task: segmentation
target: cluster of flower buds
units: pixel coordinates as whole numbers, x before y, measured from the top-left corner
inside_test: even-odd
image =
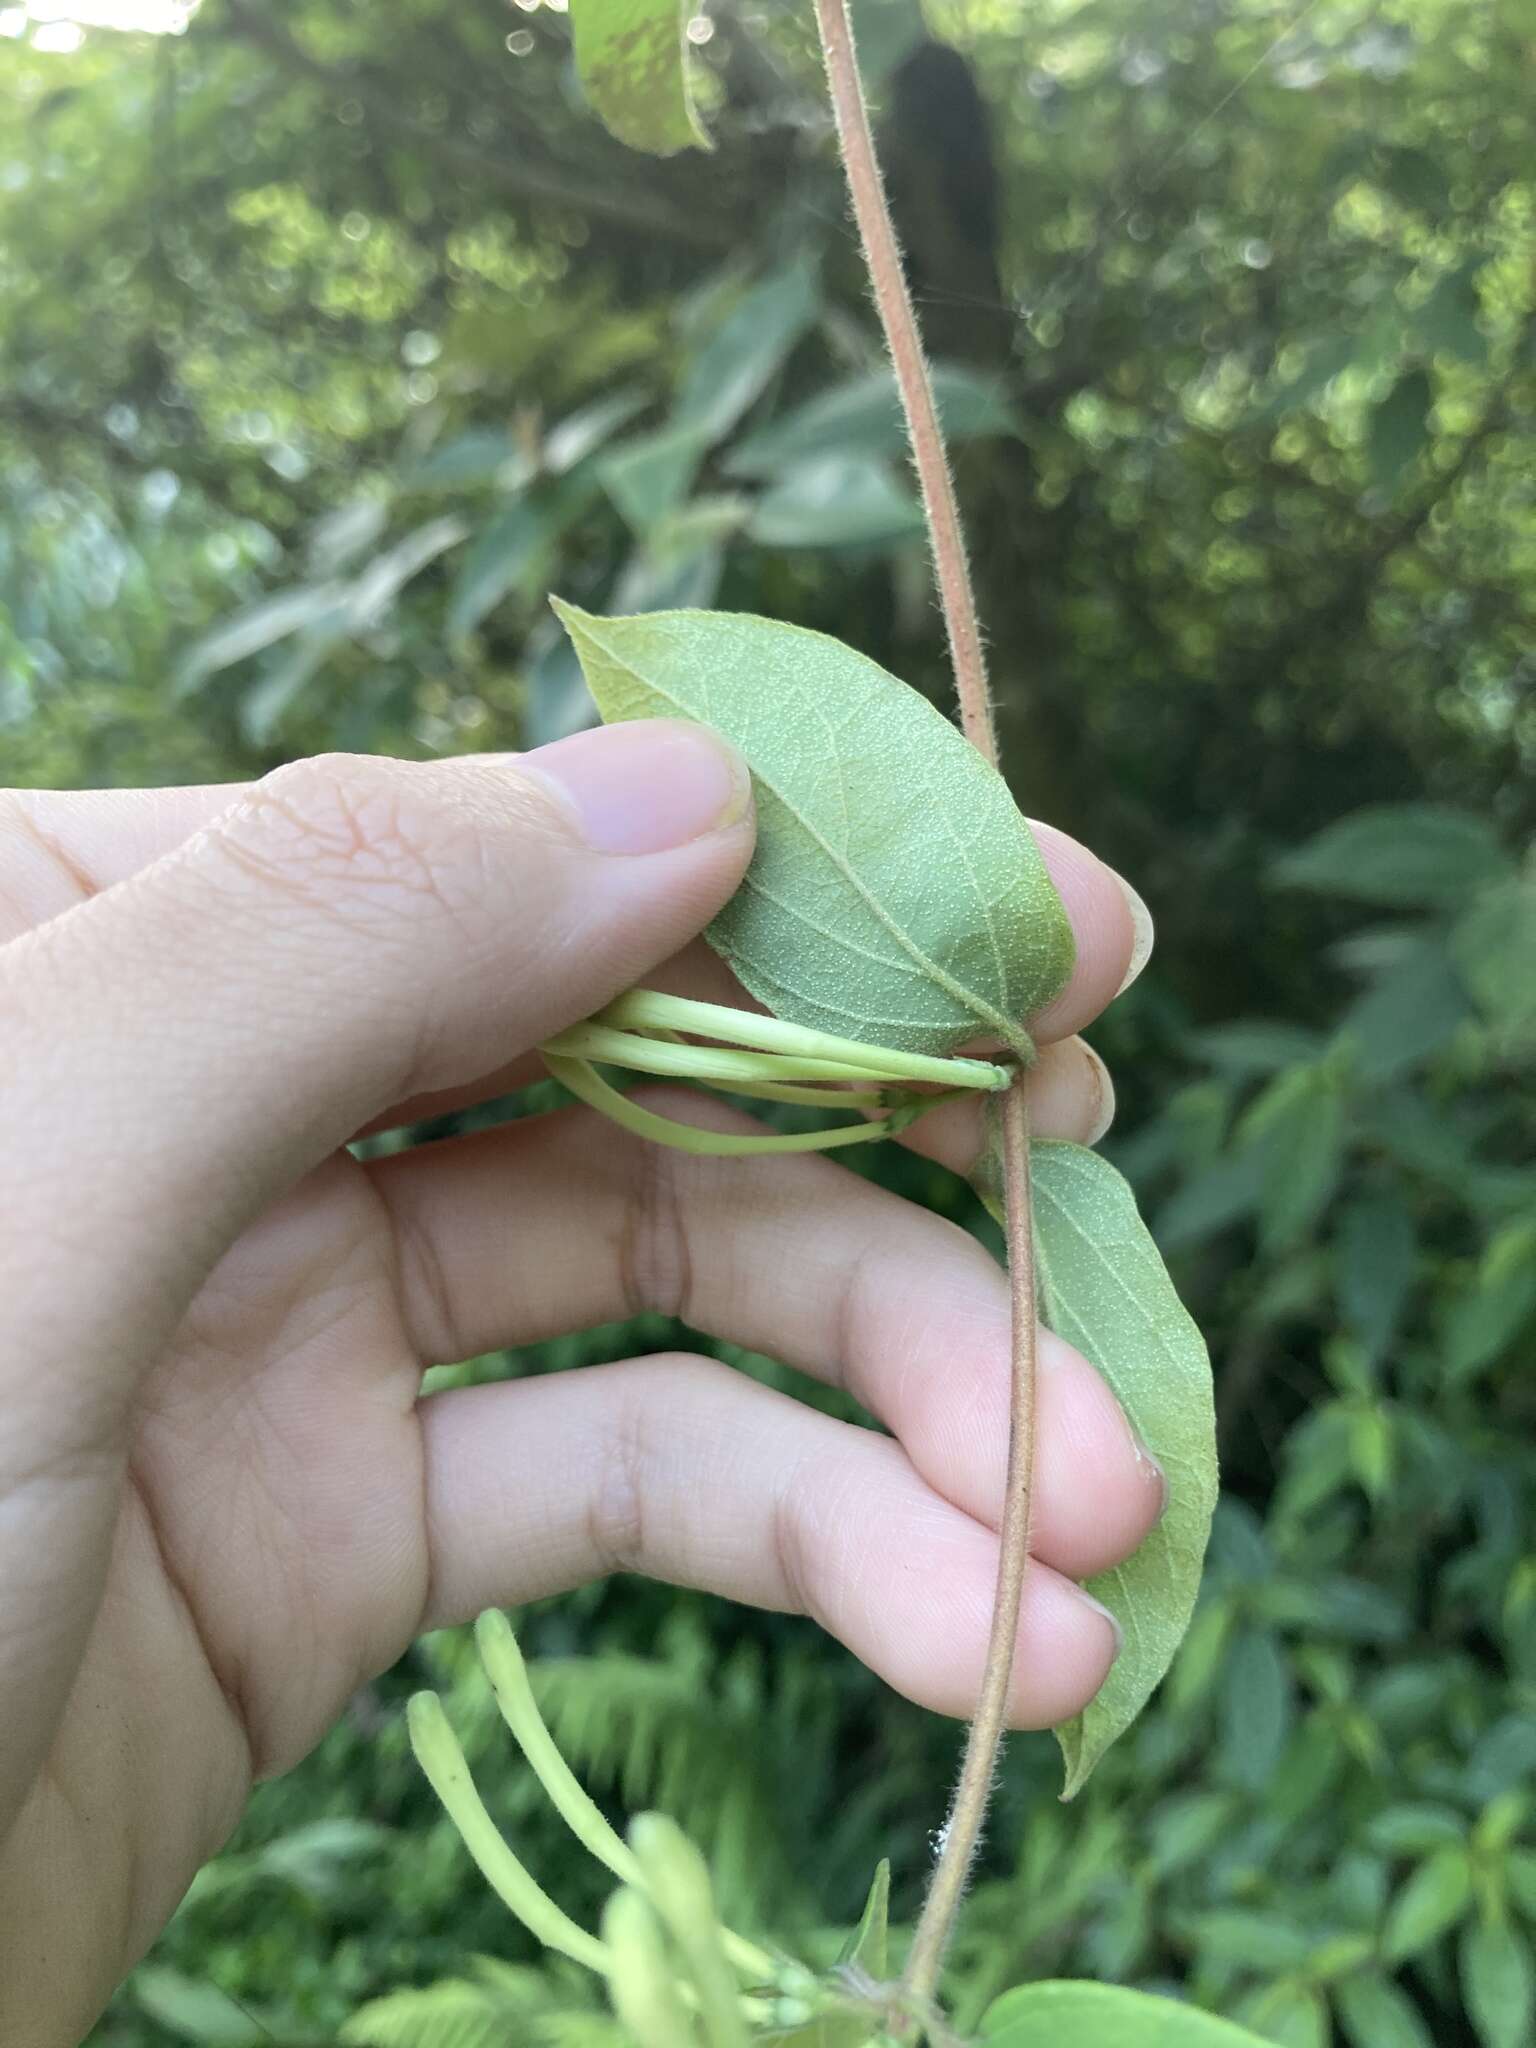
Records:
[[[551,1074],[581,1099],[638,1135],[697,1155],[740,1156],[830,1149],[894,1135],[939,1103],[969,1092],[997,1093],[1011,1084],[1011,1068],[981,1059],[938,1057],[883,1048],[795,1025],[771,1016],[639,989],[623,996],[591,1019],[548,1040],[540,1049]],[[709,1085],[736,1095],[857,1114],[855,1122],[823,1129],[766,1135],[702,1129],[661,1115],[626,1097],[598,1072],[599,1065]]]
[[[745,2048],[753,2038],[787,2039],[837,2012],[850,2014],[865,2002],[847,1978],[820,1979],[801,1964],[769,1952],[721,1924],[706,1860],[673,1820],[657,1813],[638,1816],[622,1839],[575,1777],[539,1711],[524,1661],[506,1616],[490,1610],[476,1623],[477,1646],[503,1718],[557,1812],[586,1849],[621,1881],[604,1910],[599,1936],[582,1928],[551,1899],[501,1835],[478,1794],[461,1747],[434,1692],[418,1693],[408,1704],[408,1725],[414,1753],[476,1864],[499,1898],[543,1946],[588,1968],[605,1979],[612,2008],[641,2048]]]

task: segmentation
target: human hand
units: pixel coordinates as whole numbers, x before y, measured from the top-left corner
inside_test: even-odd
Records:
[[[702,1159],[643,1145],[580,1107],[362,1163],[348,1140],[535,1079],[537,1043],[638,982],[741,1001],[696,934],[737,885],[753,843],[745,773],[700,727],[610,727],[526,756],[413,765],[338,757],[296,764],[251,787],[0,798],[0,1699],[0,2038],[17,2048],[74,2043],[236,1821],[253,1778],[294,1765],[357,1689],[423,1630],[627,1569],[814,1616],[896,1687],[942,1712],[966,1712],[983,1665],[1006,1449],[1008,1288],[992,1259],[963,1233],[821,1158]],[[1112,1623],[1072,1584],[1130,1553],[1158,1514],[1163,1486],[1101,1379],[1067,1344],[1043,1338],[1037,1509],[1014,1689],[1014,1720],[1040,1726],[1077,1711],[1101,1684],[1115,1649]],[[423,1368],[631,1314],[653,1308],[849,1387],[894,1435],[845,1427],[700,1356],[672,1355],[419,1397]],[[1072,1033],[1117,990],[1133,959],[1135,923],[1116,878],[1072,841],[1040,835],[1079,938],[1073,983],[1036,1025],[1044,1052],[1029,1081],[1037,1130],[1089,1140],[1108,1118],[1104,1072]],[[974,1107],[951,1104],[914,1128],[910,1141],[960,1166],[980,1142]],[[749,1126],[732,1108],[655,1089],[670,1113]]]

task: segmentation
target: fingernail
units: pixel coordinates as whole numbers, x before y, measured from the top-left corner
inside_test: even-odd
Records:
[[[1089,1146],[1095,1145],[1108,1131],[1113,1121],[1116,1108],[1116,1100],[1113,1082],[1106,1064],[1093,1047],[1084,1043],[1083,1048],[1089,1063],[1091,1084],[1096,1087],[1096,1105],[1089,1132],[1083,1142]]]
[[[1161,1463],[1133,1430],[1132,1434],[1134,1447],[1139,1461],[1148,1472],[1149,1477],[1158,1489],[1159,1499],[1153,1527],[1160,1523],[1167,1511],[1169,1499],[1169,1485],[1166,1473]]]
[[[1108,1623],[1113,1633],[1114,1641],[1113,1659],[1118,1658],[1124,1642],[1124,1631],[1117,1617],[1105,1606],[1079,1585],[1075,1589],[1079,1599]]]
[[[569,809],[585,842],[596,852],[615,855],[645,855],[675,849],[745,818],[752,802],[749,770],[735,749],[709,728],[682,721],[642,720],[594,728],[551,743],[521,758],[520,771],[547,784]]]
[[[1158,1503],[1152,1526],[1160,1522],[1167,1509],[1169,1493],[1167,1475],[1161,1463],[1148,1447],[1128,1416],[1122,1408],[1121,1417],[1138,1470],[1138,1475],[1146,1485],[1157,1489]]]
[[[1155,930],[1152,916],[1142,898],[1117,872],[1115,878],[1124,895],[1133,926],[1133,946],[1127,970],[1116,994],[1122,994],[1139,977],[1152,953],[1155,940]]]

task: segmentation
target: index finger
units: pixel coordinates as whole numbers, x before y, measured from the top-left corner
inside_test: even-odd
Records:
[[[1040,850],[1073,928],[1076,952],[1072,974],[1060,995],[1028,1024],[1041,1048],[1064,1042],[1095,1017],[1142,971],[1153,945],[1152,920],[1140,898],[1121,877],[1074,838],[1052,827],[1033,823]],[[652,973],[649,984],[668,993],[738,1009],[763,1010],[702,938]],[[967,1168],[981,1144],[984,1110],[974,1102],[946,1104],[914,1125],[897,1140],[962,1172]],[[388,1120],[394,1126],[444,1115],[512,1092],[546,1076],[536,1055],[511,1062],[470,1089],[401,1105]],[[1083,1091],[1060,1085],[1075,1052],[1085,1064],[1094,1057],[1079,1045],[1059,1055],[1062,1072],[1052,1078],[1041,1135],[1086,1139],[1079,1102],[1065,1102]],[[1097,1099],[1105,1079],[1101,1063],[1096,1078],[1090,1075],[1089,1095]]]
[[[133,875],[207,825],[242,794],[245,784],[146,790],[0,792],[0,943]],[[1152,947],[1152,920],[1130,884],[1080,842],[1047,823],[1031,825],[1074,932],[1076,959],[1066,988],[1029,1024],[1042,1046],[1068,1038],[1092,1021],[1143,968]],[[706,943],[696,942],[652,977],[656,985],[674,993],[733,1006],[757,1007]],[[523,1056],[463,1089],[397,1106],[384,1121],[394,1126],[445,1114],[526,1086],[545,1072],[536,1057]],[[973,1153],[980,1126],[973,1106],[958,1105],[916,1125],[910,1135],[918,1149],[958,1164]]]

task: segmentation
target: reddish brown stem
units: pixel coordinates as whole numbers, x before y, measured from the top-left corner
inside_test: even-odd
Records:
[[[904,1984],[921,2006],[933,1998],[944,1954],[980,1839],[1007,1723],[1019,1614],[1029,1553],[1036,1427],[1036,1299],[1029,1170],[1027,1103],[1022,1083],[1016,1083],[1002,1099],[1000,1115],[1006,1202],[1006,1241],[1012,1325],[1009,1440],[999,1558],[991,1631],[981,1689],[939,1855],[909,1955]]]
[[[912,457],[922,497],[937,586],[946,627],[962,725],[967,737],[994,767],[998,756],[983,647],[964,540],[930,374],[906,280],[874,144],[845,0],[816,0],[821,42],[843,162],[873,294],[892,361],[907,425]]]
[[[903,1979],[903,2005],[920,2015],[931,2010],[945,1953],[982,1831],[1007,1720],[1022,1592],[1028,1562],[1035,1435],[1036,1312],[1027,1112],[1022,1076],[1002,1100],[1001,1145],[1006,1193],[1006,1240],[1012,1302],[1010,1428],[1006,1487],[993,1615],[977,1710],[969,1732],[956,1790]],[[949,642],[962,727],[973,744],[994,767],[999,753],[965,545],[929,371],[907,285],[876,154],[845,0],[816,0],[820,38],[851,201],[907,424]]]

